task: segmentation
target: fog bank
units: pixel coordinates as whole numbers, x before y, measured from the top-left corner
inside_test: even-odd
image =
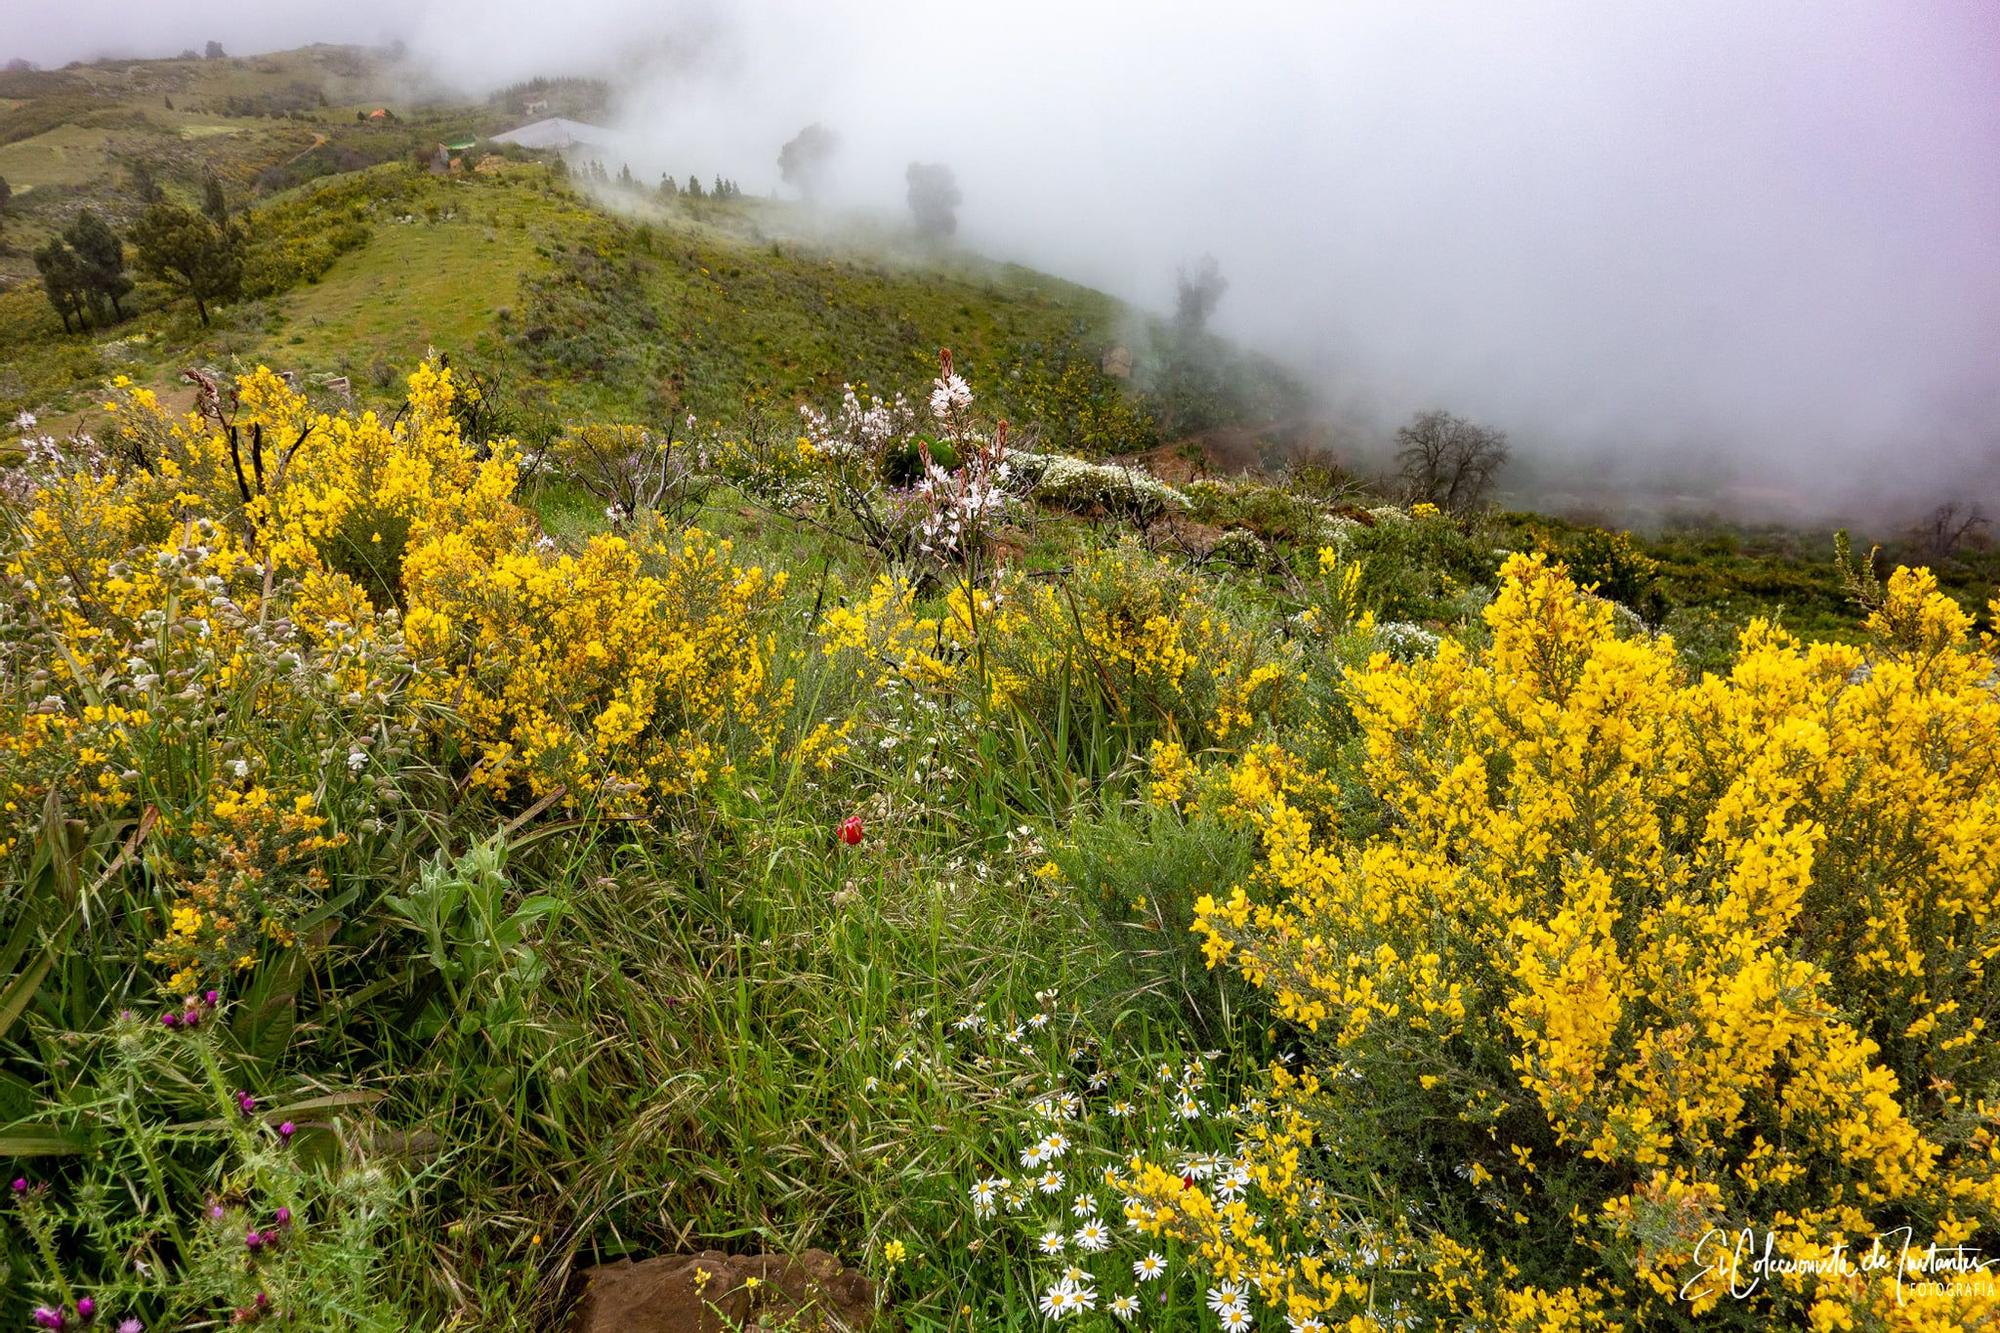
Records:
[[[642,0],[236,3],[18,0],[0,20],[0,51],[50,63],[98,54],[166,54],[214,36],[235,53],[315,42],[405,40],[413,61],[471,91],[541,74],[590,73],[614,80],[639,171],[730,175],[752,192],[778,189],[777,147],[812,120],[842,136],[831,185],[839,203],[898,209],[910,160],[949,162],[963,187],[962,243],[1165,307],[1177,263],[1213,252],[1231,283],[1216,326],[1304,369],[1336,418],[1377,439],[1415,409],[1436,404],[1508,429],[1543,487],[1625,481],[1738,491],[1805,511],[1875,500],[1916,503],[1948,490],[2000,497],[2000,4],[1635,2],[1631,3],[1104,4],[708,3]]]

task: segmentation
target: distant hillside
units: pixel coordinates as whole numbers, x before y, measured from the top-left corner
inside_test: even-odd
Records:
[[[121,62],[0,76],[0,168],[15,191],[0,237],[0,412],[87,417],[103,380],[120,373],[174,394],[184,366],[268,363],[314,382],[343,377],[358,397],[394,397],[397,372],[432,346],[488,373],[529,416],[604,415],[643,420],[689,411],[728,420],[789,411],[800,398],[831,399],[850,381],[886,395],[923,386],[941,346],[951,346],[997,407],[1049,444],[1088,453],[1124,452],[1209,424],[1274,420],[1296,411],[1303,391],[1272,364],[1208,340],[1197,421],[1190,421],[1186,376],[1170,399],[1154,349],[1168,331],[1107,295],[1022,268],[913,247],[894,226],[876,221],[825,232],[825,221],[773,200],[660,199],[649,189],[571,182],[549,156],[488,138],[536,112],[592,113],[603,90],[582,81],[533,81],[475,105],[397,101],[387,58],[351,48],[320,47],[254,59]],[[68,335],[41,292],[31,252],[88,206],[122,230],[142,211],[149,186],[192,207],[209,171],[221,177],[257,273],[245,300],[221,307],[205,329],[163,289],[135,292],[133,319]],[[440,175],[427,168],[439,142],[478,142]]]

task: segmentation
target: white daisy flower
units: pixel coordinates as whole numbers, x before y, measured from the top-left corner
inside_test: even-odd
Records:
[[[1051,1230],[1042,1234],[1038,1242],[1039,1251],[1046,1255],[1060,1255],[1066,1247],[1066,1238],[1060,1230]]]
[[[1245,1308],[1239,1306],[1228,1309],[1220,1314],[1221,1325],[1226,1333],[1244,1333],[1251,1325],[1251,1317]]]
[[[1042,1193],[1049,1195],[1059,1194],[1063,1189],[1065,1182],[1064,1173],[1058,1170],[1052,1169],[1043,1174],[1038,1181],[1038,1185]]]
[[[1232,1309],[1241,1308],[1244,1303],[1243,1290],[1238,1284],[1225,1280],[1207,1292],[1208,1307],[1220,1316]]]
[[[1099,1208],[1096,1198],[1088,1193],[1080,1192],[1074,1197],[1071,1210],[1074,1215],[1079,1218],[1093,1218],[1098,1214]]]
[[[1139,1303],[1136,1296],[1128,1293],[1113,1299],[1108,1306],[1108,1311],[1122,1321],[1128,1322],[1138,1313]]]
[[[1073,1238],[1080,1248],[1087,1252],[1100,1252],[1108,1248],[1111,1242],[1110,1229],[1102,1221],[1093,1220],[1086,1223],[1074,1232]]]
[[[1156,1252],[1149,1251],[1146,1255],[1133,1263],[1132,1267],[1135,1278],[1141,1282],[1149,1282],[1161,1278],[1166,1273],[1166,1265],[1163,1257]]]
[[[970,1192],[976,1218],[985,1219],[994,1213],[999,1192],[1007,1187],[1010,1182],[1003,1178],[989,1177],[981,1180],[972,1186]]]

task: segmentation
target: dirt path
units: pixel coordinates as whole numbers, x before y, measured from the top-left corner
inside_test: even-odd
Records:
[[[299,152],[284,160],[280,165],[289,165],[328,142],[328,136],[322,133],[314,132],[314,142]]]

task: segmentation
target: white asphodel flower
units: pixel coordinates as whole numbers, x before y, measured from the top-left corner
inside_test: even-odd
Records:
[[[941,376],[935,380],[930,399],[930,406],[933,416],[940,421],[945,421],[971,405],[973,396],[968,384],[961,376],[954,373],[947,376]]]

